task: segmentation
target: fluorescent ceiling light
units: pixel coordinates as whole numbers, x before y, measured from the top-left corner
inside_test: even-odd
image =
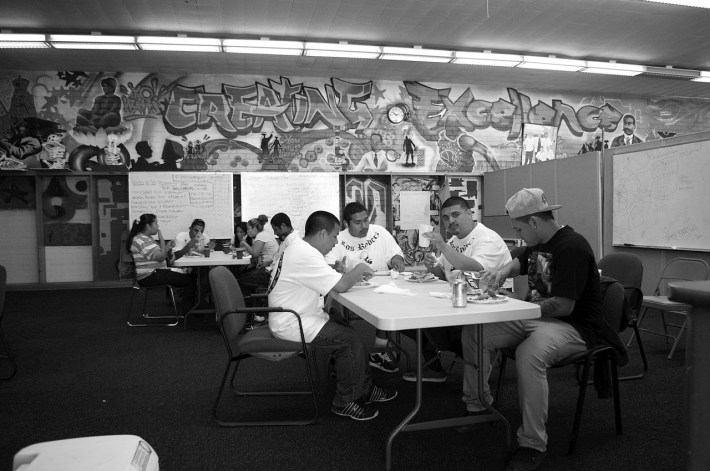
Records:
[[[587,66],[581,70],[581,72],[601,74],[612,75],[633,76],[641,74],[646,70],[645,66],[639,65],[618,63],[614,62],[609,62],[587,61]]]
[[[523,58],[524,62],[517,66],[520,68],[526,68],[559,71],[571,71],[573,72],[581,70],[587,64],[582,60],[574,60],[558,58],[551,56],[547,57],[541,56],[527,56],[526,54]]]
[[[416,47],[412,48],[396,47],[389,47],[385,46],[383,49],[383,53],[380,57],[380,59],[390,60],[411,61],[433,62],[446,63],[451,61],[453,57],[453,52],[444,50],[426,49]]]
[[[55,49],[74,49],[97,50],[136,50],[137,46],[133,43],[129,44],[95,43],[64,42],[53,42],[52,45]]]
[[[702,71],[700,73],[700,77],[692,79],[692,81],[699,82],[706,82],[710,83],[710,72]]]
[[[22,34],[0,33],[0,49],[21,48],[48,48],[49,46],[45,41],[45,34]]]
[[[663,3],[682,6],[686,6],[702,8],[710,8],[710,3],[706,0],[645,0],[647,1],[659,3]]]
[[[216,38],[206,38],[184,37],[180,36],[176,37],[142,36],[138,36],[137,41],[141,46],[144,44],[159,44],[182,45],[191,45],[214,46],[221,46],[221,40]]]
[[[280,55],[301,55],[303,50],[303,42],[295,41],[250,40],[232,39],[223,40],[224,51],[231,53],[257,54]]]
[[[171,51],[194,52],[220,52],[222,47],[218,46],[178,44],[140,44],[140,48],[145,51]]]
[[[382,48],[378,46],[366,45],[357,45],[342,43],[334,43],[306,42],[304,55],[308,56],[327,57],[355,58],[368,59],[377,59],[382,52]]]
[[[523,61],[523,56],[511,54],[501,54],[486,52],[471,52],[457,51],[454,54],[455,58],[452,62],[457,64],[474,65],[497,66],[515,67]]]
[[[135,42],[135,37],[131,36],[94,35],[49,35],[49,42],[68,42],[91,43],[129,43],[131,44]]]

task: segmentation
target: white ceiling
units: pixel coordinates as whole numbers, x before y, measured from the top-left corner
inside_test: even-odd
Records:
[[[463,50],[524,53],[592,60],[615,59],[622,62],[710,71],[710,9],[674,6],[637,0],[223,0],[19,0],[1,8],[0,29],[15,32],[132,34],[167,35],[183,34],[196,37],[293,39],[439,48]],[[334,77],[357,79],[382,79],[506,86],[545,91],[583,90],[598,94],[635,94],[710,98],[710,84],[653,77],[619,77],[579,73],[410,62],[210,53],[180,53],[137,51],[0,50],[0,67],[5,70],[61,70],[151,72],[170,74],[204,73]]]

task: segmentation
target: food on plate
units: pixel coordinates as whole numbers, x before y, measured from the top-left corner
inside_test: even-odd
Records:
[[[437,279],[437,278],[434,274],[426,272],[414,272],[408,279],[411,281],[423,281],[421,282],[429,281],[433,281]]]
[[[354,286],[361,286],[359,287],[370,286],[371,284],[371,283],[367,281],[362,280],[357,282],[356,282]]]

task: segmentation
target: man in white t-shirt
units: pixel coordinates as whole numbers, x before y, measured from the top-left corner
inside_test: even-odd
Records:
[[[457,276],[458,271],[477,271],[498,269],[511,261],[510,251],[501,237],[494,231],[475,221],[471,210],[467,201],[459,196],[449,197],[443,204],[441,211],[441,221],[452,236],[447,242],[437,230],[423,234],[440,254],[437,258],[431,251],[426,254],[424,263],[429,271],[445,281]],[[426,329],[426,340],[422,349],[425,360],[429,361],[436,356],[436,350],[453,351],[463,358],[461,340],[462,325],[429,329]],[[435,382],[445,382],[447,378],[439,360],[436,359],[423,369],[422,381]],[[416,382],[416,371],[403,374],[403,379]],[[470,372],[471,367],[466,365],[464,369],[464,384]],[[432,345],[429,339],[436,344]]]
[[[387,271],[391,268],[401,272],[405,270],[404,257],[401,249],[394,238],[384,227],[370,223],[370,215],[365,206],[358,202],[353,202],[346,205],[343,210],[343,219],[348,227],[339,233],[338,242],[331,252],[326,256],[326,260],[338,270],[342,268],[349,269],[361,262],[365,262],[376,272]],[[374,353],[370,355],[370,365],[386,372],[398,372],[398,356],[390,352],[383,353]],[[376,330],[375,347],[382,348],[387,346],[388,341],[386,331]]]
[[[367,359],[367,354],[358,333],[352,328],[332,321],[323,309],[325,296],[330,292],[345,292],[361,280],[371,277],[374,271],[365,263],[360,263],[344,274],[339,273],[326,262],[324,255],[329,253],[337,241],[339,221],[333,214],[323,211],[315,211],[306,221],[304,238],[294,238],[272,272],[268,295],[269,305],[291,309],[299,313],[305,341],[313,347],[331,350],[335,360],[336,390],[331,409],[335,414],[359,420],[368,420],[378,416],[378,411],[369,405],[373,403],[389,401],[397,395],[396,391],[382,388],[373,384],[371,372]],[[269,317],[269,327],[274,337],[292,341],[301,341],[298,319],[290,312],[270,312]]]
[[[175,236],[174,243],[173,254],[176,260],[191,252],[199,252],[209,245],[210,239],[204,232],[205,228],[205,222],[201,219],[194,219],[191,224],[188,231],[179,233]]]

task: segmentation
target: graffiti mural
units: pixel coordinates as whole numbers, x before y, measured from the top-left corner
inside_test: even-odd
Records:
[[[520,165],[523,153],[525,125],[543,126],[557,131],[556,145],[548,150],[545,159],[560,158],[606,146],[629,133],[624,117],[633,117],[633,142],[642,142],[705,130],[710,116],[710,101],[677,97],[591,96],[584,93],[543,94],[515,88],[435,83],[308,78],[225,75],[185,75],[60,71],[56,72],[1,72],[0,80],[0,168],[66,167],[76,170],[109,170],[121,167],[136,171],[172,170],[245,172],[252,171],[311,171],[369,173],[461,173],[480,175],[487,171]]]

